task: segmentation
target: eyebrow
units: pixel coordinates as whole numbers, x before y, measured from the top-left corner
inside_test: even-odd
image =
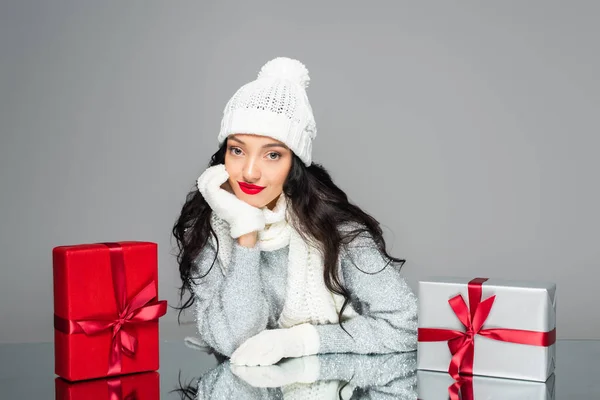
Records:
[[[266,144],[261,147],[264,148],[268,148],[279,147],[283,148],[288,149],[288,147],[282,144],[276,143],[269,143],[271,144]],[[234,136],[231,136],[228,138],[236,141],[244,145],[247,144]]]

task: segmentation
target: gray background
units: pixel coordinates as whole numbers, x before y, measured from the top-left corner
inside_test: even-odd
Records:
[[[14,0],[0,4],[0,342],[52,341],[52,246],[116,240],[147,240],[159,243],[160,297],[177,305],[178,276],[170,231],[186,195],[217,147],[216,138],[224,104],[238,87],[254,78],[263,63],[279,55],[297,58],[306,64],[312,79],[308,92],[317,119],[318,135],[314,145],[314,160],[324,165],[352,200],[383,223],[391,254],[408,259],[403,272],[415,290],[418,280],[433,275],[482,276],[514,279],[555,281],[558,285],[558,337],[576,339],[600,339],[600,322],[597,299],[600,219],[598,108],[600,101],[599,2],[506,1],[502,2],[391,2],[305,1],[300,2],[32,1]],[[160,320],[163,338],[176,339],[193,332],[193,324],[178,326],[174,310]]]

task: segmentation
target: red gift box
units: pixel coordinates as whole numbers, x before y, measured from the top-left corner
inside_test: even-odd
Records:
[[[159,374],[156,372],[146,372],[137,374],[101,379],[96,379],[73,383],[59,377],[55,379],[55,400],[149,400],[160,399],[160,389]]]
[[[61,246],[53,248],[55,374],[70,381],[74,381],[155,370],[159,369],[159,327],[158,318],[166,313],[166,301],[158,301],[158,276],[157,243],[125,241],[118,242]]]

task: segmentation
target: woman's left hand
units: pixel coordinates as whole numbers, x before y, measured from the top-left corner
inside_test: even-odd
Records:
[[[313,325],[307,323],[284,329],[277,329],[265,330],[245,341],[232,355],[230,359],[232,364],[252,366],[263,365],[271,365],[276,363],[286,357],[299,357],[310,355],[317,354],[320,342],[318,333]]]

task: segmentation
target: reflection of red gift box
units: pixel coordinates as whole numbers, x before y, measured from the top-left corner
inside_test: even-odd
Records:
[[[166,301],[158,301],[158,277],[157,244],[149,242],[129,242],[86,244],[70,246],[60,246],[53,249],[54,302],[55,326],[55,373],[70,381],[157,370],[159,366],[159,328],[158,318],[166,313]]]
[[[55,396],[56,400],[149,400],[160,399],[160,389],[159,374],[155,371],[101,379],[96,379],[72,383],[59,377],[55,379]]]

